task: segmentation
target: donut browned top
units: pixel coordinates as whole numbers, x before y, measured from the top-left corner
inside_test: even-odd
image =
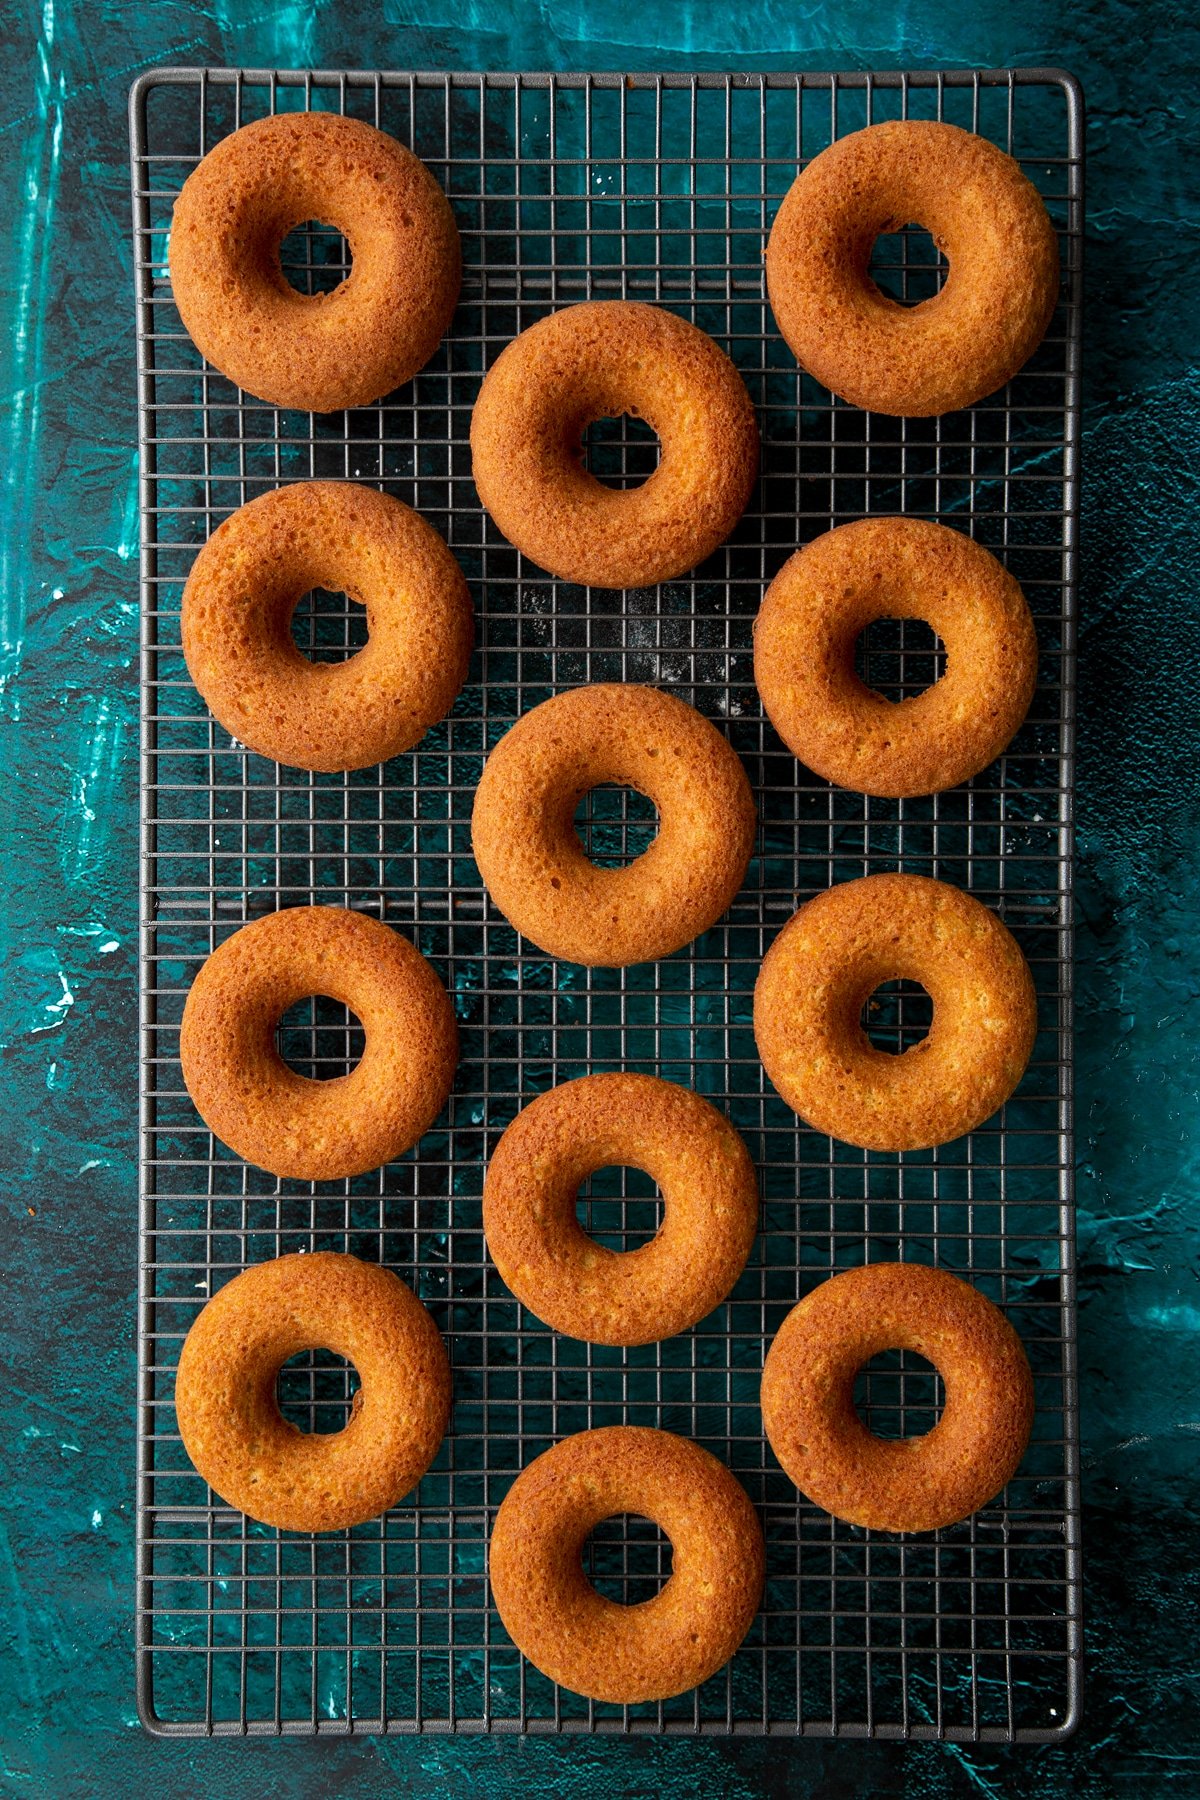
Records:
[[[492,899],[510,923],[547,954],[583,964],[614,967],[665,957],[693,940],[727,910],[742,883],[754,842],[756,818],[750,785],[736,753],[716,728],[684,701],[654,688],[616,683],[574,689],[544,702],[519,719],[488,756],[473,807],[472,840],[476,861]],[[624,867],[602,868],[587,859],[574,824],[575,807],[589,790],[609,782],[634,788],[652,800],[659,812],[659,833],[647,850]]]
[[[445,989],[428,962],[405,937],[370,916],[334,907],[301,907],[269,914],[244,926],[218,946],[199,971],[187,996],[180,1034],[180,1057],[187,1090],[209,1129],[241,1157],[280,1176],[316,1181],[345,1177],[378,1167],[407,1151],[433,1122],[449,1094],[459,1054],[454,1013]],[[366,1034],[362,1059],[348,1075],[328,1080],[304,1078],[283,1063],[275,1044],[275,1028],[289,1005],[317,993],[342,1002],[356,1014]]]
[[[718,1110],[691,1090],[634,1072],[593,1075],[559,1085],[533,1100],[506,1129],[489,1163],[484,1192],[484,1228],[490,1253],[505,1283],[537,1317],[565,1334],[600,1344],[646,1344],[691,1328],[728,1295],[746,1263],[757,1230],[758,1194],[755,1168],[739,1135]],[[663,1221],[653,1240],[637,1249],[618,1252],[599,1244],[582,1229],[575,1208],[581,1182],[596,1170],[613,1164],[641,1168],[657,1182],[662,1193]]]
[[[930,1531],[963,1519],[990,1501],[1015,1473],[1030,1439],[1034,1400],[1032,1376],[1021,1341],[1008,1320],[981,1292],[943,1270],[905,1262],[848,1269],[810,1292],[788,1315],[773,1342],[764,1367],[761,1396],[764,1428],[781,1466],[806,1496],[835,1516],[854,1525],[895,1532]],[[854,1406],[854,1376],[873,1356],[891,1349],[912,1350],[933,1364],[945,1383],[945,1405],[937,1424],[924,1436],[884,1440],[868,1431]]]
[[[696,566],[727,538],[747,505],[757,472],[758,436],[753,406],[737,368],[707,335],[677,315],[640,302],[606,301],[577,304],[544,318],[509,344],[484,378],[470,426],[474,475],[482,502],[506,537],[541,567],[567,580],[609,588],[646,586],[673,578]],[[617,490],[599,481],[583,465],[581,441],[585,427],[598,418],[629,414],[644,418],[661,441],[658,469],[638,487]]]
[[[754,991],[754,1029],[765,1070],[783,1099],[816,1130],[867,1149],[899,1151],[939,1145],[972,1131],[996,1112],[1019,1084],[1031,1054],[1037,1030],[1036,993],[1024,955],[1000,919],[972,896],[948,884],[915,875],[888,873],[843,883],[819,894],[795,913],[767,952]],[[863,1005],[880,984],[899,978],[921,983],[934,1001],[929,1035],[900,1055],[873,1046],[859,1022]]]
[[[350,482],[312,481],[272,489],[244,505],[217,528],[196,559],[184,591],[180,629],[189,673],[216,718],[240,743],[281,763],[314,770],[335,771],[372,766],[410,748],[449,710],[466,678],[474,636],[471,600],[460,567],[438,534],[416,512],[377,490]],[[362,649],[340,662],[317,662],[303,655],[292,638],[291,619],[300,597],[318,587],[342,593],[366,609],[368,637]]]
[[[224,1502],[268,1525],[305,1532],[334,1530],[368,1520],[395,1504],[414,1487],[437,1453],[449,1421],[450,1373],[444,1346],[432,1318],[410,1289],[390,1271],[342,1253],[292,1254],[248,1268],[217,1291],[197,1316],[181,1350],[174,1401],[184,1446],[199,1472]],[[348,1423],[336,1433],[304,1432],[281,1416],[276,1393],[279,1370],[293,1356],[321,1347],[351,1362],[361,1379]]]
[[[186,329],[207,360],[245,391],[274,405],[323,412],[372,403],[407,382],[432,356],[451,319],[461,283],[461,257],[457,228],[445,195],[423,163],[395,139],[353,118],[321,112],[282,113],[247,124],[215,145],[186,180],[175,206],[168,248],[174,298]],[[349,275],[332,293],[307,296],[292,287],[280,269],[280,245],[291,230],[310,219],[336,229],[347,239],[353,263]]]
[[[963,408],[1001,388],[1027,361],[1048,330],[1060,284],[1057,236],[1040,197],[1015,160],[982,137],[945,123],[909,120],[883,122],[837,140],[809,163],[788,191],[772,228],[765,260],[770,301],[779,328],[800,363],[834,393],[864,409],[900,416],[932,416]],[[949,270],[939,294],[916,305],[904,306],[882,293],[867,273],[875,239],[912,222],[926,228],[948,260]]]
[[[700,1685],[726,1663],[742,1642],[757,1611],[764,1580],[764,1544],[759,1520],[743,1488],[725,1467],[693,1441],[660,1430],[627,1426],[596,1429],[563,1439],[522,1471],[499,1508],[489,1547],[489,1572],[497,1610],[514,1643],[539,1670],[566,1689],[599,1700],[626,1705],[666,1698]],[[655,1597],[626,1606],[602,1596],[583,1573],[581,1550],[596,1524],[621,1512],[642,1515],[658,1524],[673,1545],[672,1575]]]
[[[790,558],[769,586],[755,626],[755,677],[765,709],[786,745],[814,772],[850,790],[881,796],[912,796],[938,792],[975,776],[1004,750],[1024,720],[1036,686],[1038,640],[1020,585],[986,549],[961,533],[915,518],[872,518],[845,525],[819,537]],[[922,618],[946,647],[946,672],[926,691],[894,702],[868,688],[855,673],[855,642],[867,625],[880,618]]]

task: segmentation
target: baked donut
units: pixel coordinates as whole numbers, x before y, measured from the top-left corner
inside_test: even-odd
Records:
[[[275,114],[244,126],[216,144],[188,177],[175,204],[169,239],[169,265],[175,301],[184,326],[205,358],[240,388],[273,405],[322,413],[370,404],[403,385],[429,360],[450,323],[462,279],[458,230],[446,196],[423,163],[398,141],[359,120],[323,112]],[[280,248],[289,231],[311,219],[338,230],[349,244],[351,272],[332,293],[303,295],[290,285],[281,268]]]
[[[728,537],[747,506],[758,468],[758,435],[753,405],[735,366],[706,334],[673,313],[636,301],[578,303],[542,319],[509,344],[484,378],[472,416],[471,435],[474,479],[484,506],[504,535],[539,566],[566,580],[607,588],[647,586],[674,578],[698,565]],[[586,426],[599,418],[624,415],[643,417],[660,439],[661,459],[655,472],[638,487],[618,490],[601,482],[584,467],[581,439]]]
[[[852,1268],[824,1282],[791,1310],[770,1347],[762,1378],[761,1401],[765,1432],[785,1472],[808,1498],[844,1522],[865,1528],[899,1532],[931,1531],[966,1518],[998,1494],[1016,1471],[1030,1438],[1034,1404],[1032,1375],[1020,1339],[1001,1311],[972,1286],[940,1269],[898,1262]],[[945,1407],[935,1427],[923,1436],[885,1439],[870,1433],[854,1408],[854,1376],[874,1355],[893,1349],[912,1350],[933,1364],[945,1383]]]
[[[865,1149],[899,1151],[937,1146],[974,1130],[1002,1106],[1023,1077],[1037,1034],[1036,995],[1027,962],[1005,925],[977,899],[946,883],[911,874],[887,873],[854,880],[821,892],[793,915],[767,952],[754,989],[754,1031],[766,1072],[783,1099],[815,1130]],[[919,982],[933,998],[933,1020],[923,1041],[897,1056],[874,1047],[859,1023],[863,1005],[880,985],[895,978]]]
[[[408,750],[450,709],[467,676],[473,638],[473,608],[461,569],[440,537],[417,513],[378,490],[352,483],[316,480],[277,488],[255,498],[224,521],[200,551],[185,586],[180,623],[187,668],[203,699],[225,729],[248,748],[289,766],[329,772],[368,767]],[[303,655],[292,638],[291,619],[300,597],[317,587],[343,592],[366,609],[368,638],[362,649],[340,662],[316,662]]]
[[[1020,585],[987,550],[963,534],[916,518],[870,518],[836,528],[814,540],[785,563],[766,592],[754,629],[755,677],[766,712],[788,748],[815,773],[845,788],[875,796],[907,797],[937,792],[969,779],[993,761],[1009,744],[1024,719],[1037,683],[1037,636]],[[924,692],[893,702],[868,688],[855,673],[855,640],[870,623],[881,618],[921,618],[936,632],[947,650],[946,673]]]
[[[687,1088],[640,1074],[597,1074],[564,1083],[533,1100],[506,1129],[489,1163],[484,1189],[483,1220],[488,1249],[504,1282],[533,1314],[559,1332],[590,1342],[617,1345],[646,1344],[688,1330],[728,1296],[745,1265],[757,1230],[758,1194],[755,1168],[738,1133],[712,1105]],[[660,1185],[663,1204],[662,1226],[650,1243],[619,1253],[600,1245],[581,1228],[576,1211],[577,1190],[588,1175],[611,1164],[641,1168]]]
[[[1044,337],[1056,305],[1060,278],[1057,236],[1039,194],[1014,160],[985,138],[946,123],[908,120],[875,124],[836,141],[809,163],[786,194],[770,234],[766,258],[769,298],[779,329],[801,365],[835,394],[867,410],[904,417],[937,415],[964,408],[999,389],[1023,366]],[[882,294],[868,273],[872,249],[879,234],[896,232],[911,222],[927,229],[950,264],[941,292],[911,307]]]
[[[394,1505],[415,1486],[436,1455],[448,1423],[452,1383],[446,1352],[434,1321],[407,1285],[388,1270],[341,1253],[290,1254],[246,1269],[218,1291],[197,1315],[184,1343],[176,1376],[175,1407],[184,1447],[200,1474],[223,1501],[264,1524],[302,1532],[327,1531],[362,1523]],[[352,1363],[361,1379],[345,1429],[332,1433],[304,1432],[282,1417],[277,1400],[277,1377],[290,1357],[320,1347]]]
[[[330,906],[281,910],[247,924],[218,946],[202,966],[187,997],[180,1032],[180,1056],[186,1088],[209,1130],[244,1159],[282,1177],[319,1181],[356,1175],[381,1166],[408,1150],[433,1122],[448,1096],[458,1059],[458,1038],[451,1001],[431,966],[406,938],[370,916]],[[362,1058],[350,1074],[327,1081],[301,1077],[284,1063],[275,1047],[275,1029],[287,1007],[317,993],[349,1006],[366,1033]]]
[[[591,1699],[627,1705],[668,1698],[702,1684],[729,1660],[748,1632],[762,1596],[765,1562],[763,1535],[754,1508],[738,1481],[721,1463],[691,1440],[651,1428],[620,1426],[587,1431],[556,1443],[521,1472],[499,1508],[489,1546],[489,1573],[497,1611],[518,1649],[550,1680]],[[589,1534],[605,1518],[629,1512],[652,1519],[672,1541],[672,1574],[655,1597],[626,1606],[602,1596],[584,1574],[581,1553]]]
[[[587,965],[615,967],[666,957],[706,930],[727,910],[741,885],[754,844],[756,817],[750,786],[737,755],[716,728],[683,701],[655,688],[620,683],[581,687],[550,699],[521,717],[491,751],[476,793],[472,819],[473,851],[489,895],[511,925],[549,955]],[[650,799],[659,811],[659,833],[646,851],[624,867],[601,868],[587,858],[574,825],[575,808],[586,793],[605,782],[632,787]]]

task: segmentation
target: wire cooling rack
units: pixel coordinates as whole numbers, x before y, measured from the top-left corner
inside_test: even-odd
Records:
[[[1056,71],[761,76],[312,74],[165,69],[140,78],[131,99],[142,471],[142,1072],[138,1690],[142,1720],[160,1733],[583,1732],[783,1734],[1046,1741],[1070,1730],[1079,1706],[1080,1596],[1071,1204],[1071,814],[1083,112],[1076,84]],[[413,384],[385,404],[320,418],[259,404],[204,365],[179,323],[165,268],[170,211],[183,179],[220,136],[265,112],[309,107],[352,113],[410,143],[448,190],[464,238],[464,292],[449,336]],[[1022,161],[1062,233],[1064,295],[1046,343],[1004,393],[944,419],[899,421],[860,413],[799,374],[763,299],[766,231],[799,163],[866,122],[902,115],[946,118],[992,137]],[[280,482],[318,476],[362,479],[418,507],[448,539],[472,583],[479,641],[467,690],[414,754],[347,776],[307,775],[249,754],[215,724],[189,682],[178,644],[180,588],[199,545],[236,506]],[[733,539],[690,578],[627,594],[586,590],[547,578],[484,518],[470,476],[468,421],[481,375],[515,334],[554,308],[590,297],[644,298],[691,318],[731,352],[760,410],[764,473]],[[1030,718],[1008,753],[971,784],[931,799],[867,800],[808,777],[765,724],[752,679],[751,627],[765,584],[795,547],[837,522],[893,511],[941,519],[993,548],[1026,588],[1040,632],[1040,685]],[[488,904],[469,851],[469,811],[485,754],[518,715],[556,691],[609,679],[670,685],[726,731],[754,781],[762,826],[748,881],[726,919],[674,958],[625,971],[588,971],[535,954]],[[931,1152],[868,1155],[806,1130],[764,1081],[751,1032],[751,988],[765,948],[797,904],[833,882],[896,866],[961,884],[1000,912],[1020,940],[1038,981],[1040,1032],[1030,1073],[1001,1115],[969,1137]],[[176,1431],[172,1382],[182,1338],[208,1295],[249,1262],[315,1248],[345,1248],[393,1267],[415,1286],[445,1334],[455,1374],[453,1429],[413,1500],[362,1528],[317,1538],[266,1530],[220,1503],[191,1468]],[[760,1510],[770,1556],[765,1606],[729,1669],[680,1699],[622,1710],[557,1690],[518,1655],[490,1606],[484,1555],[490,1523],[517,1470],[569,1432],[625,1421],[693,1435],[733,1468]],[[310,901],[364,908],[412,936],[449,985],[462,1029],[463,1058],[448,1109],[410,1156],[349,1182],[284,1183],[242,1163],[205,1131],[184,1092],[177,1055],[181,1008],[200,961],[248,917]],[[589,1070],[634,1068],[692,1085],[729,1111],[762,1171],[762,1236],[731,1299],[690,1333],[631,1351],[585,1346],[550,1332],[517,1305],[489,1264],[479,1222],[484,1163],[501,1130],[536,1092]],[[958,1527],[907,1539],[850,1529],[799,1498],[765,1446],[756,1396],[765,1347],[795,1300],[836,1269],[888,1257],[938,1262],[1000,1302],[1024,1339],[1037,1379],[1035,1442],[1004,1496]],[[591,1571],[603,1591],[634,1601],[654,1591],[670,1555],[646,1521],[616,1519],[591,1541]],[[892,1355],[859,1377],[863,1414],[883,1433],[927,1429],[940,1399],[928,1366]],[[581,1201],[589,1228],[614,1247],[643,1241],[658,1218],[652,1185],[635,1171],[608,1170]],[[361,1042],[343,1009],[318,999],[282,1022],[284,1055],[312,1074],[344,1072]],[[939,666],[931,634],[911,623],[872,628],[863,650],[866,679],[893,696],[925,686]],[[345,1419],[352,1374],[323,1352],[284,1370],[280,1401],[296,1422],[333,1430]],[[579,819],[591,853],[616,862],[643,849],[654,827],[649,803],[602,788]],[[940,267],[930,240],[914,230],[880,241],[876,279],[903,299],[934,292]],[[320,593],[301,604],[297,640],[317,656],[338,656],[363,640],[360,609]],[[590,432],[590,466],[618,483],[645,478],[656,452],[641,426],[605,421]],[[283,260],[300,288],[331,287],[346,264],[341,239],[313,223],[287,241]],[[897,1049],[928,1024],[926,996],[898,985],[875,996],[872,1035]]]

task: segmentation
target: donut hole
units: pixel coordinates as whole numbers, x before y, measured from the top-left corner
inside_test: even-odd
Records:
[[[614,868],[626,866],[648,850],[658,833],[659,817],[653,802],[638,790],[624,786],[601,784],[584,795],[577,806],[574,818],[575,829],[585,854],[597,867]]]
[[[323,1348],[316,1348],[296,1354],[279,1370],[276,1383],[276,1398],[282,1417],[300,1430],[310,1434],[329,1435],[342,1431],[349,1422],[360,1383],[356,1369],[345,1359]]]
[[[316,220],[309,220],[294,227],[284,238],[279,248],[279,268],[291,287],[301,294],[309,297],[331,293],[347,278],[351,267],[351,257],[348,243],[339,231]]]
[[[868,275],[877,289],[888,298],[904,306],[915,306],[936,296],[944,284],[949,266],[931,234],[919,224],[910,223],[898,230],[881,233],[875,241],[869,258]]]
[[[294,609],[291,620],[291,634],[296,647],[304,657],[313,662],[332,663],[347,660],[365,647],[368,636],[367,612],[364,606],[346,594],[315,588],[302,596]]]
[[[883,698],[895,702],[912,698],[934,685],[945,674],[946,656],[944,644],[930,626],[922,619],[883,617],[868,623],[855,642],[854,661],[856,674],[866,687]]]
[[[582,440],[584,465],[593,477],[607,486],[624,489],[641,485],[655,473],[660,459],[660,442],[652,427],[643,419],[631,413],[618,416],[603,417],[590,422],[585,429]]]
[[[582,1562],[585,1575],[601,1595],[619,1604],[638,1605],[654,1598],[672,1574],[673,1552],[670,1540],[657,1524],[644,1516],[626,1513],[611,1516],[597,1525],[583,1546]]]
[[[868,998],[862,1007],[860,1021],[862,1029],[874,1048],[894,1055],[902,1055],[927,1038],[933,1020],[933,1001],[927,990],[919,983],[904,978],[882,983]]]
[[[944,1387],[937,1370],[923,1357],[911,1350],[892,1350],[877,1354],[859,1370],[854,1383],[854,1405],[866,1428],[875,1436],[887,1439],[914,1438],[926,1435],[938,1423],[944,1404]]]
[[[583,1231],[598,1244],[617,1253],[632,1251],[653,1240],[661,1226],[663,1210],[661,1191],[646,1171],[628,1165],[611,1165],[596,1171],[581,1185],[576,1205],[577,1218]]]
[[[314,995],[294,1003],[283,1015],[276,1029],[276,1047],[281,1058],[296,1074],[318,1081],[334,1079],[348,1075],[361,1059],[365,1046],[365,1033],[357,1016],[343,1003],[324,995]]]

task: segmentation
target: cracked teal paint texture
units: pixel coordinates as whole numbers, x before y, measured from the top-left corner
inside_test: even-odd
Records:
[[[1200,975],[1200,610],[1196,473],[1200,465],[1200,326],[1193,281],[1200,245],[1200,33],[1194,8],[1130,0],[1015,0],[1009,5],[768,0],[763,4],[423,0],[267,5],[2,0],[0,21],[0,211],[9,233],[0,273],[0,792],[6,879],[0,943],[5,1300],[0,1435],[8,1475],[0,1494],[0,1793],[33,1796],[357,1795],[580,1794],[1059,1797],[1200,1793],[1197,1561],[1200,1039],[1193,1022]],[[1007,1752],[844,1743],[601,1742],[155,1743],[141,1736],[133,1706],[131,1631],[135,1240],[136,469],[125,95],[136,72],[162,62],[338,67],[732,68],[1062,64],[1081,76],[1090,103],[1079,824],[1079,1232],[1088,1663],[1084,1727],[1065,1747]]]

